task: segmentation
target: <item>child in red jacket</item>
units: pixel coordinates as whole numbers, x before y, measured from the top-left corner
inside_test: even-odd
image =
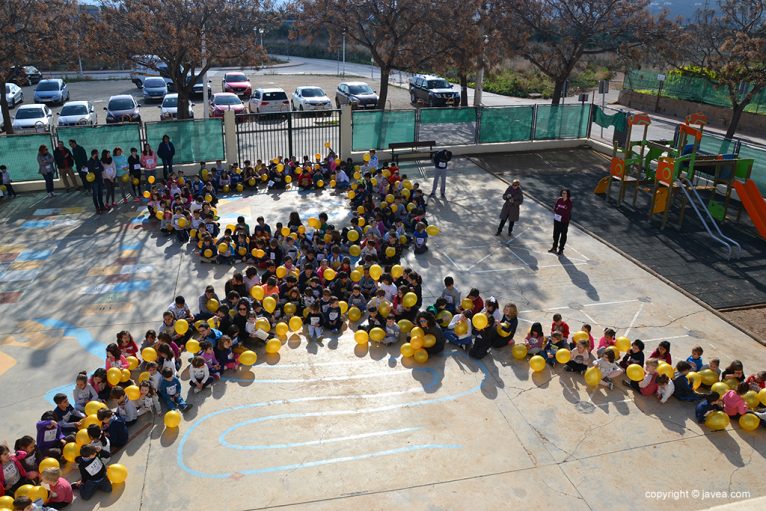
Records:
[[[18,488],[23,485],[33,483],[27,478],[27,474],[21,463],[17,460],[16,456],[12,454],[7,445],[0,445],[0,496],[7,495],[13,495]]]

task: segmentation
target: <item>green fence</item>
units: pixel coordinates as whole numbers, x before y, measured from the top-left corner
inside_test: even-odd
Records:
[[[534,120],[534,106],[525,106],[523,107],[506,107],[486,108],[482,109],[480,127],[480,143],[490,143],[524,141],[531,139]]]
[[[361,151],[373,148],[378,149],[388,149],[388,144],[398,142],[410,142],[415,140],[415,111],[410,109],[405,111],[389,111],[353,112],[352,150]]]
[[[188,120],[168,121],[156,123],[149,123],[145,124],[146,140],[155,148],[159,145],[164,135],[168,134],[176,149],[174,162],[179,164],[224,159],[223,125],[221,119],[209,119],[205,120]]]
[[[477,119],[477,109],[473,107],[463,107],[459,108],[430,108],[420,110],[420,124],[444,124],[467,123],[475,122]]]
[[[539,140],[579,138],[587,136],[590,119],[590,104],[577,105],[536,105],[536,114],[534,139]]]
[[[14,182],[41,180],[42,178],[38,171],[37,154],[40,145],[46,145],[51,153],[53,149],[51,142],[51,136],[48,134],[31,134],[29,135],[20,135],[4,136],[0,137],[0,164],[5,165],[11,178]]]
[[[766,149],[752,146],[742,143],[739,152],[739,158],[746,159],[753,159],[754,161],[752,169],[751,178],[757,185],[762,195],[766,196]]]
[[[141,132],[140,124],[121,124],[78,127],[67,127],[58,129],[56,137],[68,147],[68,140],[73,139],[86,150],[89,156],[92,149],[96,149],[100,152],[105,149],[110,151],[119,146],[127,156],[131,147],[141,149]]]
[[[667,73],[663,85],[661,95],[667,97],[724,107],[731,108],[731,101],[727,87],[717,85],[703,78],[683,76]],[[654,71],[645,71],[633,70],[626,74],[623,88],[637,92],[656,95],[659,90],[658,72]],[[756,113],[766,110],[766,90],[762,90],[745,109],[746,112]],[[740,96],[744,96],[752,87],[747,84]]]

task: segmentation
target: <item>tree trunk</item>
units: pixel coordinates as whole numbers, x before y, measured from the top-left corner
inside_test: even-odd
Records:
[[[6,95],[3,92],[0,96],[0,105],[2,114],[3,122],[6,134],[12,134],[14,133]],[[0,90],[5,91],[6,81],[4,80],[0,80]]]
[[[566,78],[555,77],[554,90],[552,96],[551,105],[558,105],[560,104],[563,91],[564,81],[565,83]]]
[[[389,86],[389,80],[391,71],[391,67],[387,65],[383,66],[380,66],[381,75],[380,80],[380,89],[378,94],[379,98],[377,107],[382,110],[386,108],[388,90]]]
[[[465,72],[461,71],[459,75],[459,80],[460,84],[461,94],[460,107],[468,107],[468,101],[467,97],[468,81],[467,75]]]
[[[189,119],[189,107],[190,101],[189,99],[192,93],[192,89],[186,86],[182,87],[176,87],[178,95],[178,100],[177,119]]]
[[[741,116],[744,110],[748,103],[742,102],[744,103],[736,104],[732,112],[732,116],[725,135],[725,139],[731,139],[734,137],[739,121],[740,123]]]

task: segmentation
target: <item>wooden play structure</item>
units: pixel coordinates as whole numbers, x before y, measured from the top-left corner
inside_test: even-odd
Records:
[[[734,153],[711,154],[700,150],[707,117],[700,113],[690,114],[678,127],[673,141],[652,141],[646,139],[651,118],[642,112],[627,115],[627,135],[623,148],[615,142],[610,163],[610,174],[599,181],[594,193],[603,193],[607,202],[611,201],[612,186],[618,187],[615,202],[618,207],[624,202],[628,191],[632,190],[632,207],[636,207],[638,192],[650,194],[648,217],[651,222],[659,218],[661,230],[669,223],[671,209],[677,206],[677,227],[682,227],[687,208],[691,208],[711,237],[726,247],[727,257],[737,252],[739,245],[721,232],[718,222],[724,222],[732,202],[732,192],[736,191],[739,198],[737,220],[739,220],[743,206],[751,217],[761,236],[766,238],[766,206],[755,185],[750,179],[754,160],[741,159]],[[640,140],[630,140],[636,127],[644,129]]]

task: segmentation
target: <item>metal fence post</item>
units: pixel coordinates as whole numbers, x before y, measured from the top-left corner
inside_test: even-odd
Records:
[[[225,154],[227,163],[232,163],[238,161],[239,147],[239,138],[237,134],[237,127],[235,117],[235,113],[230,110],[224,111],[224,124],[225,146]]]
[[[537,116],[538,104],[534,104],[532,107],[533,109],[533,113],[531,126],[531,130],[529,140],[531,141],[535,140],[536,125],[537,121]]]
[[[480,143],[481,137],[481,120],[482,114],[484,107],[476,107],[475,110],[476,127],[475,130],[475,139],[474,144],[477,145]]]
[[[293,149],[293,118],[294,112],[290,111],[287,118],[288,122],[288,156],[292,155],[294,154]]]

